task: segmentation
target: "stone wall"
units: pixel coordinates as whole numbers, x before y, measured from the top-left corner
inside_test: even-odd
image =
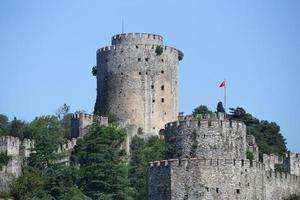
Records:
[[[251,152],[253,154],[254,160],[259,161],[259,148],[257,144],[256,145],[255,137],[252,135],[247,135],[246,139],[247,145],[247,151]]]
[[[92,125],[94,120],[100,125],[104,125],[107,126],[108,124],[108,117],[96,116],[83,112],[79,112],[72,115],[71,120],[71,134],[70,132],[71,138],[75,138],[84,136],[87,132],[88,131],[87,127],[91,125]]]
[[[284,166],[285,171],[286,171],[290,173],[295,175],[300,176],[300,153],[298,153],[288,152],[285,157],[284,160],[283,164]]]
[[[215,159],[216,160],[197,159],[194,158],[190,159],[184,159],[180,160],[174,159],[166,161],[150,163],[149,172],[150,178],[148,180],[149,196],[149,200],[199,200],[226,199],[231,200],[235,199],[260,200],[265,200],[265,191],[263,187],[265,170],[264,172],[263,164],[256,162],[251,162],[248,160]],[[158,191],[167,193],[164,197],[157,193]],[[170,190],[172,194],[168,194]]]
[[[278,164],[283,164],[282,158],[281,160],[277,155],[272,154],[268,155],[267,154],[263,154],[263,162],[265,165],[267,171],[272,170],[270,171],[275,171],[277,163]]]
[[[97,52],[97,98],[95,107],[95,111],[100,113],[103,116],[108,116],[109,113],[113,113],[122,121],[129,121],[129,123],[141,127],[147,135],[158,135],[159,131],[164,128],[165,123],[176,120],[178,112],[178,50],[172,47],[164,46],[162,37],[154,34],[134,33],[130,34],[121,34],[112,37],[112,46],[100,48]],[[155,50],[159,45],[163,50],[162,54],[158,55]]]
[[[235,121],[224,120],[224,116],[221,112],[217,115],[213,113],[210,115],[203,116],[198,116],[198,118],[180,118],[179,121],[168,123],[165,127],[165,135],[166,143],[174,148],[175,150],[172,158],[186,158],[190,157],[207,158],[211,158],[246,159],[246,127],[244,123]]]
[[[20,142],[19,138],[11,136],[3,136],[1,137],[0,138],[0,152],[6,152],[8,156],[18,156],[19,154],[19,149],[21,144],[21,140]]]
[[[219,159],[202,159],[192,158],[190,159],[173,159],[162,161],[151,162],[148,171],[148,196],[149,200],[222,200],[282,200],[293,194],[300,195],[300,177],[286,173],[272,172],[265,171],[264,164],[255,161],[243,160]]]
[[[285,173],[270,171],[266,171],[266,176],[264,186],[265,184],[266,190],[266,199],[269,200],[282,200],[286,199],[291,195],[293,194],[300,195],[300,179],[298,176],[289,174],[290,173]]]

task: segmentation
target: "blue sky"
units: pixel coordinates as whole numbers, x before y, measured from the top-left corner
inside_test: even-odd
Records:
[[[291,150],[300,152],[300,125],[299,120],[300,88],[300,0],[263,0],[228,1],[220,0],[195,1],[153,0],[149,1],[125,0],[106,1],[94,0],[60,0],[54,1],[30,0],[26,1],[2,0],[0,4],[0,112],[12,118],[15,116],[28,121],[39,115],[53,114],[58,107],[65,103],[71,106],[72,111],[83,110],[92,113],[96,95],[96,81],[89,71],[96,62],[96,49],[110,44],[111,36],[121,32],[122,17],[125,22],[125,32],[148,32],[161,34],[164,38],[165,44],[178,48],[186,54],[180,65],[180,110],[189,113],[198,105],[203,104],[214,110],[218,101],[223,99],[223,90],[217,87],[225,76],[227,80],[228,107],[242,106],[250,113],[259,118],[277,122],[281,127],[281,131],[286,139]]]

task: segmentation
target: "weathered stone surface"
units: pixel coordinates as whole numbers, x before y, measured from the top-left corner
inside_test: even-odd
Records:
[[[175,145],[175,150],[173,158],[186,158],[190,157],[207,158],[216,158],[239,159],[246,159],[246,127],[243,123],[234,121],[224,120],[220,115],[220,113],[218,118],[215,114],[208,115],[201,119],[197,118],[187,119],[166,124],[165,129],[165,135],[166,143],[170,145]]]
[[[169,147],[174,147],[173,158],[180,158],[159,162],[151,162],[148,169],[148,194],[149,200],[241,200],[282,200],[289,197],[292,193],[300,195],[300,178],[296,176],[299,171],[299,154],[289,153],[285,159],[285,167],[291,173],[280,173],[275,171],[275,164],[280,164],[278,157],[273,155],[264,155],[264,163],[257,162],[258,150],[253,136],[246,139],[246,125],[240,122],[226,120],[223,115],[219,113],[218,115],[214,114],[203,116],[199,115],[196,119],[190,116],[185,117],[180,115],[177,121],[166,124],[165,129],[165,139]],[[255,160],[251,161],[246,159],[246,149],[255,153]]]
[[[101,48],[97,51],[97,98],[95,107],[95,111],[99,113],[103,116],[108,116],[109,112],[115,114],[121,121],[125,121],[129,124],[133,124],[143,129],[143,132],[149,135],[158,135],[159,131],[164,128],[165,123],[176,120],[178,112],[178,50],[174,48],[163,45],[163,39],[160,35],[136,33],[112,36],[112,46]],[[156,47],[161,47],[163,51],[160,55],[156,52]]]
[[[150,163],[148,171],[148,191],[150,200],[194,200],[231,200],[235,199],[242,200],[278,200],[286,198],[292,194],[300,194],[300,178],[294,175],[271,172],[266,172],[263,164],[255,161],[243,160],[219,159],[200,159],[192,158],[190,159],[184,159],[180,160],[174,159],[161,162],[156,162]]]

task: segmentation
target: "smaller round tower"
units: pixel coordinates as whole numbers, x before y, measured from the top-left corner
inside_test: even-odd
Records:
[[[204,116],[200,115],[196,118],[189,116],[184,117],[180,116],[178,121],[173,122],[166,124],[165,131],[165,136],[166,142],[175,150],[169,155],[173,158],[187,158],[194,157],[206,159],[236,159],[241,160],[246,159],[246,126],[243,122],[233,121],[224,118],[224,113],[212,113]]]
[[[140,128],[148,135],[157,135],[167,122],[173,121],[177,119],[178,111],[178,71],[179,51],[172,47],[163,45],[163,37],[159,35],[147,33],[129,33],[127,34],[119,34],[112,37],[112,46],[100,48],[97,52],[97,98],[94,111],[102,116],[107,116],[111,113],[124,122],[135,125]]]

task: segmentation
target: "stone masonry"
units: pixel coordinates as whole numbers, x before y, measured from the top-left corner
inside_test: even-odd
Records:
[[[165,140],[168,145],[173,145],[175,148],[173,158],[187,158],[196,156],[200,158],[212,158],[219,159],[223,158],[232,159],[246,159],[246,125],[240,122],[224,120],[224,114],[222,113],[217,114],[213,113],[208,115],[202,116],[200,115],[196,118],[187,117],[181,121],[173,122],[166,124],[165,129]]]
[[[165,125],[165,134],[166,144],[173,149],[173,159],[151,162],[147,172],[148,196],[149,200],[258,200],[283,200],[293,194],[300,195],[300,179],[297,173],[299,173],[299,154],[289,154],[286,159],[286,167],[289,167],[289,173],[282,173],[274,170],[274,166],[276,162],[273,158],[265,161],[269,163],[267,169],[264,163],[258,162],[257,159],[251,160],[246,160],[246,151],[251,149],[256,153],[256,145],[254,137],[246,137],[246,127],[242,122],[232,121],[225,119],[222,113],[194,117],[189,116],[183,117],[181,114],[178,121],[172,122]]]
[[[116,115],[120,119],[141,128],[146,135],[157,135],[167,122],[177,120],[178,108],[178,50],[172,47],[165,46],[163,43],[163,37],[159,35],[146,33],[130,33],[126,34],[119,34],[112,37],[112,46],[100,48],[97,52],[97,98],[94,111],[102,116],[107,116],[111,113]],[[160,52],[156,49],[163,50]]]

